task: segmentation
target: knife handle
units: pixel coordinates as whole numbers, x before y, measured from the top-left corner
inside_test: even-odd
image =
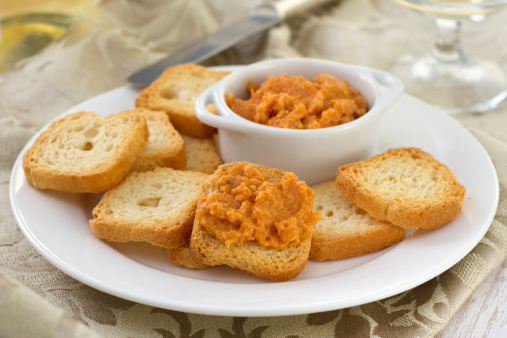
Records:
[[[275,10],[282,19],[285,19],[294,15],[300,14],[319,6],[323,4],[332,1],[330,0],[280,0],[272,3],[266,4],[261,5],[253,11],[253,15],[260,16],[267,14],[270,11]]]

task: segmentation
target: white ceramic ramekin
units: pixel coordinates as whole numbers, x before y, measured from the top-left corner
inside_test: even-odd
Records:
[[[403,89],[401,82],[395,77],[383,71],[318,59],[304,58],[282,58],[255,63],[235,71],[207,89],[196,100],[195,111],[198,118],[206,124],[218,128],[219,154],[224,162],[246,161],[294,172],[309,185],[313,185],[334,179],[339,166],[372,156],[377,152],[379,121],[388,108],[401,96]],[[224,93],[230,92],[236,97],[247,99],[245,88],[248,80],[261,84],[270,75],[284,74],[304,76],[309,79],[321,73],[330,74],[341,80],[347,80],[350,85],[361,93],[370,108],[367,113],[354,121],[333,127],[306,130],[286,129],[262,125],[240,117],[227,106]],[[204,106],[213,102],[219,115],[209,112]]]

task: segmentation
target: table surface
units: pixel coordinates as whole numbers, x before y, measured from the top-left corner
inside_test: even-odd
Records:
[[[507,262],[504,262],[483,282],[471,296],[467,302],[462,306],[447,325],[437,337],[507,337]]]

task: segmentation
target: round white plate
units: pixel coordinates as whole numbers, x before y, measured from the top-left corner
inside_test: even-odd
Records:
[[[398,146],[415,146],[424,149],[449,166],[466,189],[462,210],[455,220],[435,230],[415,232],[396,245],[374,253],[337,261],[315,262],[310,260],[301,274],[293,280],[278,283],[258,278],[245,272],[224,267],[216,267],[204,270],[193,270],[172,266],[163,249],[140,243],[109,243],[95,237],[90,230],[88,220],[92,218],[91,211],[100,199],[101,194],[75,194],[38,190],[27,184],[21,165],[22,156],[37,135],[25,146],[14,165],[10,183],[11,205],[19,226],[27,238],[44,257],[59,269],[83,283],[110,294],[137,302],[167,309],[204,314],[238,316],[276,316],[318,312],[354,306],[382,299],[397,294],[421,284],[450,268],[468,253],[483,237],[492,221],[498,204],[498,179],[490,158],[476,139],[458,123],[444,113],[408,95],[404,95],[382,120],[379,152]],[[126,86],[108,92],[78,105],[62,115],[81,110],[89,110],[104,116],[134,107],[134,100],[138,93],[137,89]]]

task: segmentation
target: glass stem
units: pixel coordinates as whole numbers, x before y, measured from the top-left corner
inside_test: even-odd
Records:
[[[467,59],[461,47],[460,43],[461,21],[457,20],[439,18],[436,19],[437,35],[436,41],[433,49],[431,53],[433,57],[434,57],[440,61],[448,63],[466,63]]]

